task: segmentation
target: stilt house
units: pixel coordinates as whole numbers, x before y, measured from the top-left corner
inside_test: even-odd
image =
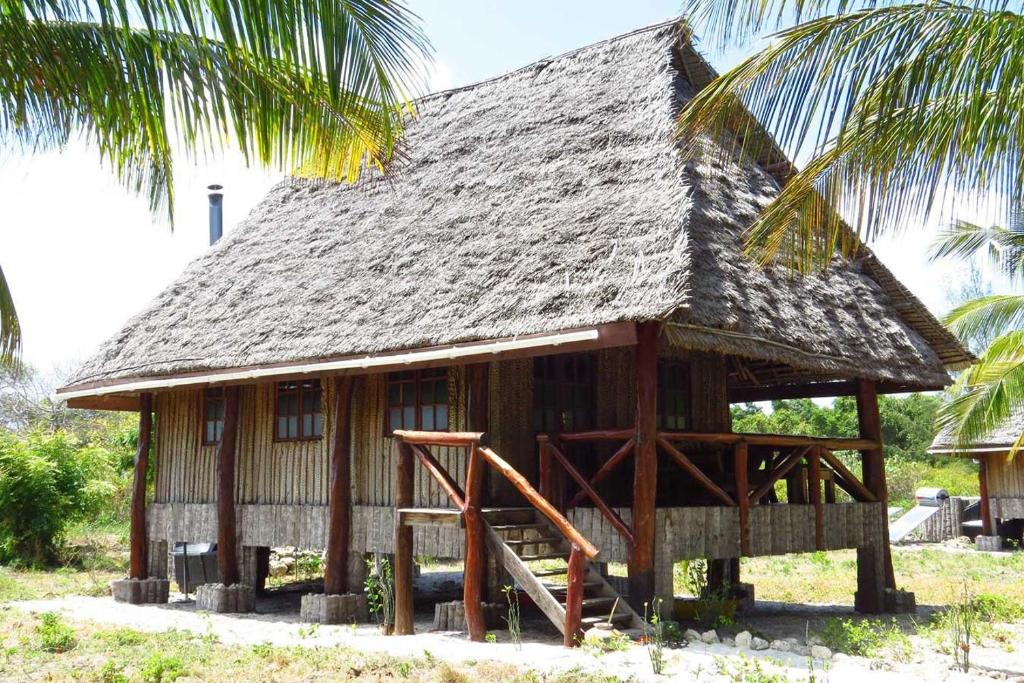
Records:
[[[744,162],[701,162],[684,155],[673,127],[679,109],[715,76],[674,21],[598,43],[477,84],[424,97],[407,131],[407,161],[390,178],[366,177],[353,187],[291,181],[278,185],[239,227],[211,248],[103,347],[60,392],[74,406],[140,411],[143,447],[154,414],[155,499],[146,507],[139,490],[133,520],[133,576],[159,571],[166,542],[217,540],[223,581],[258,581],[261,547],[327,548],[326,593],[359,590],[351,574],[367,552],[395,555],[398,633],[410,632],[412,553],[465,560],[466,617],[472,638],[484,637],[478,603],[495,584],[495,568],[511,575],[570,641],[608,607],[617,590],[602,577],[602,563],[626,563],[629,580],[617,586],[636,610],[656,597],[671,600],[673,562],[708,557],[718,584],[739,584],[738,558],[841,548],[858,549],[858,610],[883,612],[896,586],[888,556],[884,462],[876,396],[882,392],[940,389],[970,356],[868,250],[823,274],[804,277],[756,266],[742,255],[743,232],[793,169],[777,150]],[[862,435],[854,439],[732,433],[730,402],[856,394]],[[860,451],[863,467],[846,468],[835,451]],[[563,558],[564,568],[538,572],[536,558]],[[789,482],[788,502],[780,504],[773,490],[780,479]],[[559,587],[543,575],[568,575]]]

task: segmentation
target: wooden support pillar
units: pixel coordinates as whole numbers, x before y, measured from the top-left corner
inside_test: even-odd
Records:
[[[632,516],[634,545],[629,555],[628,569],[629,595],[634,606],[640,606],[651,601],[654,595],[654,564],[656,529],[657,455],[657,353],[659,326],[657,322],[644,322],[637,325],[636,367],[637,395]]]
[[[979,484],[980,506],[980,520],[982,523],[982,535],[987,536],[991,536],[995,535],[995,527],[991,512],[991,502],[989,497],[987,477],[987,463],[985,455],[983,454],[978,457],[979,467]]]
[[[133,482],[130,522],[130,558],[129,577],[136,579],[148,579],[148,534],[146,518],[146,485],[151,438],[153,397],[152,393],[141,393],[140,398],[139,430]]]
[[[411,526],[402,525],[396,509],[412,507],[414,500],[414,455],[409,445],[399,440],[398,449],[395,503],[396,512],[395,519],[394,562],[393,572],[394,584],[395,614],[394,634],[399,635],[410,635],[414,633],[413,571],[413,530]]]
[[[464,605],[466,621],[470,639],[474,641],[483,641],[486,633],[485,619],[481,606],[482,586],[486,564],[483,522],[481,511],[481,498],[484,476],[484,462],[481,456],[478,443],[474,443],[470,449],[467,473],[464,517],[465,535],[464,584]]]
[[[349,592],[348,570],[350,543],[351,515],[351,405],[353,378],[347,375],[336,378],[332,416],[330,463],[330,483],[328,517],[329,522],[324,575],[324,594],[343,594]]]
[[[822,495],[821,472],[821,457],[819,448],[813,448],[808,457],[809,464],[808,473],[808,489],[809,499],[814,508],[815,516],[815,548],[820,551],[825,550],[824,517],[824,503]]]
[[[486,433],[489,429],[489,385],[490,363],[475,363],[467,366],[467,429],[472,432]],[[482,590],[482,599],[488,602],[504,601],[502,594],[501,567],[491,556],[486,543],[482,543],[481,580]],[[489,475],[500,476],[495,472],[487,472],[488,468],[482,464],[479,469],[485,471],[480,475],[481,481],[479,507],[486,507],[491,502],[490,495],[493,488]]]
[[[225,406],[223,430],[218,448],[216,472],[216,495],[218,536],[217,559],[221,582],[227,587],[239,582],[239,567],[237,557],[237,537],[235,507],[235,488],[236,448],[239,412],[239,386],[229,386],[224,389]]]
[[[880,502],[880,525],[881,529],[880,548],[858,548],[858,573],[857,610],[866,613],[881,613],[884,609],[884,588],[896,589],[889,540],[887,506],[888,501],[884,462],[884,451],[882,447],[882,434],[876,387],[874,381],[858,379],[856,397],[860,437],[877,442],[880,448],[862,451],[863,470],[862,475],[864,485]]]
[[[584,557],[580,548],[573,544],[568,562],[565,612],[566,616],[563,643],[565,647],[575,647],[580,644],[582,637],[582,606],[584,595]]]
[[[740,441],[734,446],[735,493],[739,516],[739,527],[741,554],[745,556],[751,556],[751,542],[750,509],[748,474],[748,446],[746,442]]]

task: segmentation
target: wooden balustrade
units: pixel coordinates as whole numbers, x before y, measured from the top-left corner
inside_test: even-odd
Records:
[[[590,498],[594,505],[630,545],[634,544],[633,535],[630,529],[621,518],[599,495],[579,472],[557,448],[548,442],[549,453],[577,483],[585,495]]]

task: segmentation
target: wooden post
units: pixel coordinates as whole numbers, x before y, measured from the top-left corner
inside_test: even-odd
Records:
[[[464,605],[466,621],[470,639],[474,641],[483,641],[486,633],[486,624],[481,605],[483,575],[486,564],[484,553],[484,533],[480,502],[483,484],[484,462],[481,456],[478,444],[473,444],[470,449],[467,473],[464,519],[465,532],[464,587]]]
[[[149,393],[141,393],[140,398],[139,430],[133,482],[130,522],[130,560],[129,577],[136,579],[148,579],[148,531],[146,525],[146,485],[151,438],[153,395]]]
[[[395,505],[395,529],[393,578],[394,582],[395,616],[394,633],[398,635],[410,635],[414,633],[413,574],[413,530],[411,526],[402,525],[397,509],[412,507],[414,500],[414,456],[409,445],[399,439],[398,448]]]
[[[821,458],[820,451],[818,447],[812,449],[808,457],[809,462],[808,481],[808,490],[810,502],[814,506],[815,518],[815,548],[820,551],[825,550],[824,524],[824,504],[822,496],[821,473]]]
[[[582,606],[584,595],[584,557],[581,549],[573,544],[568,562],[564,638],[563,643],[565,647],[577,647],[581,641]]]
[[[988,491],[987,474],[987,464],[985,455],[983,454],[978,457],[979,467],[979,484],[980,506],[980,516],[982,524],[982,535],[987,536],[991,536],[995,535],[995,526],[993,523],[991,511],[991,504]]]
[[[636,424],[632,518],[634,545],[629,555],[628,570],[629,594],[634,607],[650,603],[654,595],[654,564],[656,528],[657,460],[657,351],[659,327],[657,322],[638,323],[636,354],[636,375],[637,387]]]
[[[735,493],[739,516],[739,528],[741,548],[741,555],[751,556],[750,502],[749,497],[748,468],[748,446],[746,442],[740,441],[734,446]]]
[[[329,521],[324,578],[324,594],[343,594],[349,592],[348,571],[351,519],[351,405],[353,378],[347,375],[336,378],[332,417],[332,438],[330,456],[330,483],[328,517]]]
[[[537,436],[539,452],[538,474],[538,488],[541,495],[554,505],[553,494],[552,463],[552,458],[550,448],[550,438],[545,433]]]
[[[884,609],[884,588],[896,589],[889,541],[887,507],[887,490],[884,465],[884,452],[882,448],[882,435],[875,382],[858,378],[856,398],[860,437],[879,443],[879,448],[862,451],[863,473],[863,484],[880,501],[881,529],[880,548],[858,548],[858,573],[857,610],[866,613],[881,613]]]
[[[473,432],[486,433],[489,428],[489,385],[490,363],[475,363],[467,366],[467,430]],[[481,560],[480,567],[482,591],[481,598],[491,602],[502,601],[500,567],[491,556],[486,543],[481,542]],[[481,486],[477,504],[481,509],[489,504],[491,491],[494,487],[491,478],[492,473],[496,478],[499,474],[490,472],[481,459],[479,469]]]
[[[227,587],[239,582],[239,570],[237,558],[237,538],[234,493],[235,485],[236,446],[239,411],[239,386],[229,386],[224,389],[225,404],[224,423],[218,451],[216,474],[217,483],[216,492],[218,536],[217,559],[221,582]]]

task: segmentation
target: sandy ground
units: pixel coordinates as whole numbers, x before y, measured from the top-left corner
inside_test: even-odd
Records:
[[[571,650],[560,647],[560,638],[549,625],[532,621],[524,623],[524,642],[520,648],[509,642],[505,631],[497,632],[499,643],[472,643],[462,633],[433,633],[428,612],[417,613],[416,636],[384,637],[376,626],[311,626],[298,621],[298,594],[292,593],[259,600],[258,612],[250,615],[217,615],[196,611],[194,602],[178,595],[167,605],[132,606],[113,602],[112,598],[76,597],[10,603],[13,608],[32,612],[59,611],[67,618],[155,632],[178,628],[206,635],[213,633],[223,644],[327,647],[339,645],[398,656],[423,656],[424,652],[453,663],[489,659],[549,672],[577,667],[605,675],[612,674],[639,681],[676,679],[728,680],[719,674],[723,661],[734,667],[741,662],[739,650],[722,644],[692,643],[685,648],[666,650],[666,676],[654,677],[646,649],[636,645],[624,651],[600,654],[590,647]],[[974,657],[980,668],[969,676],[949,670],[948,657],[923,652],[918,661],[890,666],[869,660],[839,655],[828,662],[814,662],[815,680],[842,682],[929,680],[952,681],[1006,679],[1024,681],[1024,655],[977,650]],[[745,621],[778,638],[803,635],[809,621],[823,620],[842,609],[763,605]],[[808,680],[810,672],[807,659],[793,654],[770,650],[758,652],[742,651],[742,655],[796,680]]]

